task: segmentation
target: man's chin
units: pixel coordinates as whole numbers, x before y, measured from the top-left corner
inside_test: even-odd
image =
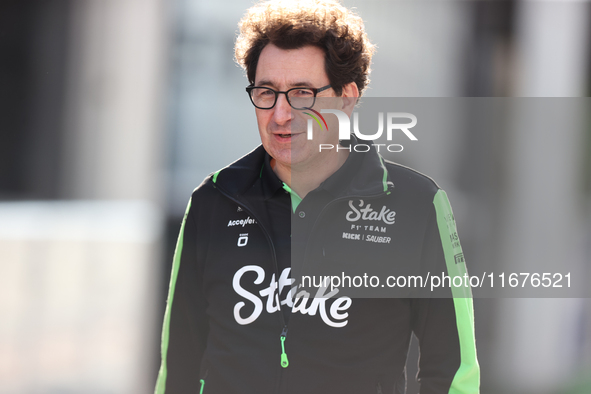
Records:
[[[314,163],[317,159],[310,155],[308,151],[302,152],[297,152],[296,150],[292,150],[291,155],[291,161],[290,161],[292,169],[296,169],[300,168],[302,169],[307,168],[314,167]]]
[[[313,161],[317,161],[320,157],[316,157],[312,147],[307,144],[304,146],[298,146],[299,144],[295,143],[290,145],[290,147],[286,147],[282,149],[276,149],[272,152],[268,151],[272,157],[274,157],[277,163],[284,167],[289,167],[293,169],[308,167],[312,164]]]

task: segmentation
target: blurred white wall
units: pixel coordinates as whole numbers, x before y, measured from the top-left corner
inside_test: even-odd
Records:
[[[167,99],[165,86],[167,7],[162,0],[84,0],[69,2],[66,87],[64,145],[62,149],[63,183],[59,194],[67,199],[56,201],[0,202],[0,393],[144,393],[152,391],[154,382],[152,344],[157,335],[155,312],[165,299],[158,299],[163,221],[165,142],[163,127]],[[28,9],[34,13],[40,10],[32,2]]]
[[[150,341],[154,338],[152,330],[156,300],[154,289],[158,269],[155,258],[159,256],[159,243],[163,219],[154,205],[140,201],[62,201],[58,202],[26,202],[0,203],[0,309],[2,316],[0,329],[0,393],[146,393],[152,390]]]
[[[161,183],[163,175],[162,167],[165,151],[163,130],[167,91],[164,78],[167,64],[167,7],[162,0],[87,0],[72,2],[71,35],[65,120],[66,128],[66,146],[63,158],[64,166],[65,192],[70,198],[143,199],[162,201],[164,194]]]

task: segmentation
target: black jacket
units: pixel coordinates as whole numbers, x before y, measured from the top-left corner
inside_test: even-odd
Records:
[[[429,276],[463,276],[466,271],[452,213],[445,194],[431,179],[408,168],[384,161],[376,152],[350,154],[357,159],[354,167],[345,165],[302,201],[294,212],[292,223],[292,273],[294,278],[308,277],[307,291],[314,287],[315,275],[335,274],[352,277],[368,274],[377,278],[369,285],[344,287],[331,298],[302,298],[303,288],[291,287],[290,268],[278,272],[275,246],[269,234],[269,219],[264,202],[260,173],[266,154],[261,146],[236,162],[208,177],[193,193],[184,218],[175,254],[162,337],[162,363],[156,387],[157,394],[198,393],[298,393],[403,393],[405,389],[405,364],[411,333],[418,337],[421,352],[419,378],[422,393],[477,393],[479,389],[479,372],[474,339],[472,302],[469,289],[457,288],[441,287],[437,296],[429,297]],[[394,277],[422,277],[428,288],[417,288],[387,279],[388,274]],[[288,322],[278,304],[292,309]]]

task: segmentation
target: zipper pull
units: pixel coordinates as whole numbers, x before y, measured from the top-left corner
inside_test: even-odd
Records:
[[[282,351],[281,356],[281,365],[283,368],[287,368],[289,364],[288,357],[287,359],[287,354],[285,353],[285,349],[284,344],[286,337],[288,329],[285,325],[280,336],[281,343],[281,347]]]

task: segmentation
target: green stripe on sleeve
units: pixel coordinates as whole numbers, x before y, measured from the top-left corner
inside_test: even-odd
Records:
[[[191,207],[191,198],[188,203],[179,234],[175,250],[171,275],[169,286],[169,290],[163,325],[161,343],[161,364],[155,389],[155,394],[165,394],[167,374],[167,354],[169,342],[170,327],[171,313],[176,284],[177,279],[180,266],[181,257],[183,246],[183,238],[184,230],[190,207]]]
[[[388,173],[386,168],[382,157],[380,156],[379,156],[382,169],[383,169],[383,180],[382,178],[383,186],[383,190],[389,194],[388,192],[388,188],[387,181]]]
[[[451,285],[460,346],[461,363],[450,387],[449,394],[464,394],[479,393],[480,377],[480,370],[477,358],[476,351],[474,328],[474,315],[471,289],[467,287],[455,287]],[[448,274],[452,280],[457,276],[463,277],[467,272],[452,210],[446,194],[442,189],[436,193],[433,202],[436,212],[437,223],[443,248]]]

